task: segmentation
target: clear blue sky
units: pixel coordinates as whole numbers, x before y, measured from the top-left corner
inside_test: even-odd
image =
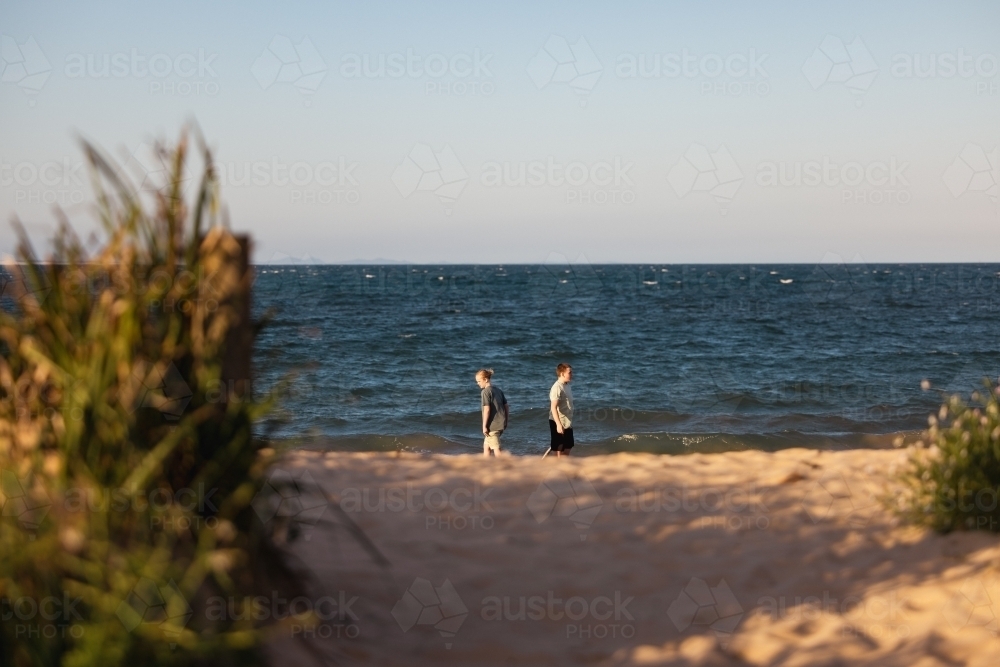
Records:
[[[15,241],[6,220],[17,214],[39,241],[53,232],[52,201],[61,201],[81,230],[90,229],[88,181],[80,176],[76,136],[87,136],[126,161],[152,168],[142,144],[176,136],[185,120],[197,119],[225,173],[222,190],[234,227],[254,234],[257,261],[344,261],[375,258],[417,262],[543,262],[554,257],[593,262],[815,262],[836,257],[849,261],[993,261],[1000,260],[997,147],[1000,142],[1000,4],[991,2],[534,2],[485,3],[339,2],[12,2],[0,1],[0,31],[3,35],[0,141],[0,253],[11,253]]]

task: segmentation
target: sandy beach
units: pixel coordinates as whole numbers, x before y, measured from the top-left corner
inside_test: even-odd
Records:
[[[747,452],[677,456],[626,454],[561,459],[422,456],[414,454],[291,452],[273,470],[301,481],[302,497],[289,499],[303,535],[289,546],[321,583],[314,594],[339,600],[344,613],[311,631],[313,647],[346,663],[437,665],[982,665],[1000,664],[1000,542],[990,533],[939,534],[900,523],[880,500],[895,493],[892,476],[904,459],[903,451],[858,450],[834,452],[791,449],[775,453]],[[307,663],[300,645],[278,637],[269,648],[275,664]],[[344,516],[362,529],[385,563],[350,536]]]

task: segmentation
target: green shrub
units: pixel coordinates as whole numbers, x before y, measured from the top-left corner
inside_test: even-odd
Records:
[[[63,219],[48,261],[39,260],[21,228],[17,262],[6,266],[0,324],[0,588],[6,619],[0,625],[0,665],[59,665],[248,664],[257,661],[258,622],[250,618],[210,618],[202,611],[211,595],[242,600],[260,590],[260,561],[272,553],[250,504],[261,487],[268,453],[252,436],[252,426],[269,407],[225,391],[235,378],[249,384],[249,349],[255,325],[249,321],[250,270],[247,246],[218,223],[217,189],[209,150],[202,149],[205,167],[191,206],[184,199],[188,142],[184,134],[175,148],[159,148],[169,176],[160,190],[139,192],[97,149],[84,144],[106,243],[91,255]]]
[[[997,388],[986,382],[984,391],[971,394],[973,405],[966,404],[959,396],[952,396],[940,409],[939,414],[929,416],[929,426],[921,440],[915,443],[902,479],[904,490],[897,499],[899,511],[909,519],[943,532],[959,529],[1000,530],[1000,508],[997,503],[1000,492],[1000,407],[997,400]]]

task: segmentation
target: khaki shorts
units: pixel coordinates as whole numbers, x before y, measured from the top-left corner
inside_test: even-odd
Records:
[[[490,431],[484,440],[484,447],[498,454],[501,450],[501,442],[500,437],[503,432],[502,430],[500,431]]]

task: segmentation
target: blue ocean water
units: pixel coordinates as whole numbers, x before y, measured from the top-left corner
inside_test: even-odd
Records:
[[[255,393],[265,396],[282,378],[289,379],[281,410],[268,420],[264,434],[318,448],[480,452],[479,392],[473,377],[479,367],[495,368],[494,384],[504,391],[513,410],[504,445],[515,454],[540,454],[548,447],[547,396],[559,362],[573,365],[578,452],[643,451],[670,453],[798,446],[833,448],[888,446],[895,433],[919,430],[947,392],[970,392],[1000,372],[1000,265],[628,265],[548,264],[544,265],[449,266],[259,266],[254,291],[256,314],[272,318],[257,339]]]

